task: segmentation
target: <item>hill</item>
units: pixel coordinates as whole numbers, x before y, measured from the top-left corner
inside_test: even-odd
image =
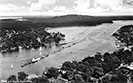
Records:
[[[56,16],[52,17],[40,16],[22,16],[21,20],[20,18],[16,19],[17,18],[13,19],[1,19],[0,26],[1,28],[0,29],[6,29],[21,30],[26,30],[31,28],[42,27],[46,28],[47,27],[59,27],[66,26],[64,27],[75,26],[94,26],[99,25],[103,23],[113,23],[113,20],[133,20],[133,16],[94,16],[82,15],[78,15],[74,14],[72,15]]]

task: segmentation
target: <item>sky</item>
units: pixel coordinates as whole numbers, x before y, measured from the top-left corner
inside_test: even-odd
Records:
[[[8,16],[25,15],[55,15],[53,16],[58,15],[74,14],[87,15],[133,15],[133,0],[0,0],[0,16]]]

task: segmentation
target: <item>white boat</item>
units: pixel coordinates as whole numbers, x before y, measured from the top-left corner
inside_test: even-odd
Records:
[[[40,46],[39,51],[42,51],[42,47],[41,48]]]
[[[12,70],[14,68],[12,63],[10,67],[11,67]]]
[[[32,62],[35,62],[37,60],[34,58],[33,57]]]

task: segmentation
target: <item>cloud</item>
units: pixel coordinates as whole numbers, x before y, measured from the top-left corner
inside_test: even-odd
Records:
[[[90,1],[88,0],[76,0],[75,3],[76,3],[75,10],[78,11],[86,11],[90,6]]]
[[[26,3],[28,2],[26,1],[30,1],[28,0],[0,0],[0,4],[6,5],[9,4],[13,4],[13,5],[21,7],[24,6],[26,7],[30,5]]]
[[[31,3],[31,7],[30,8],[32,11],[37,10],[42,10],[42,5],[41,5],[38,3]]]
[[[128,7],[124,5],[123,4],[123,0],[75,0],[76,7],[75,5],[74,9],[75,11],[82,14],[82,13],[85,14],[96,14],[94,13],[101,14],[105,14],[103,15],[108,14],[114,14],[112,13],[117,14],[127,14],[131,15],[129,14],[133,15],[133,10],[132,12],[133,9],[133,5],[132,7]],[[131,13],[126,13],[129,12]]]
[[[95,2],[95,6],[98,7],[100,7],[104,9],[111,10],[115,10],[119,8],[121,8],[121,4],[120,6],[121,0],[96,0]]]
[[[106,12],[120,12],[123,13],[124,15],[125,13],[130,12],[129,14],[133,15],[133,11],[132,11],[133,10],[133,5],[130,5],[130,7],[128,5],[124,5],[123,1],[128,1],[128,0],[106,0],[106,1],[105,0],[96,0],[96,2],[95,2],[95,6],[97,8],[98,6],[99,8],[105,9]],[[124,13],[124,12],[126,12]],[[131,0],[130,0],[131,1]]]
[[[0,4],[0,16],[13,16],[17,15],[15,16],[20,15],[29,14],[28,9],[27,7],[19,7],[15,5],[11,4],[7,4],[7,5]]]
[[[64,6],[57,6],[52,10],[60,12],[67,11],[66,7]]]
[[[100,8],[104,10],[108,10],[106,11],[111,10],[115,10],[119,8],[121,8],[121,4],[120,6],[121,0],[77,0],[74,2],[78,5],[75,7],[75,10],[79,10],[86,11],[90,9],[95,9]]]
[[[12,4],[8,4],[6,5],[0,4],[0,11],[15,11],[19,9],[18,7]]]
[[[31,3],[31,10],[34,10],[32,11],[37,10],[44,10],[49,8],[49,6],[54,4],[56,0],[39,0],[39,1],[35,3]]]
[[[96,15],[117,14],[124,14],[133,15],[133,2],[130,6],[130,2],[128,2],[133,0],[0,0],[0,13],[5,14],[28,14],[32,15],[30,14],[38,15],[36,14],[43,15],[50,15],[69,14],[77,14]],[[125,2],[123,4],[123,1],[127,1]]]
[[[73,8],[76,4],[75,5],[75,0],[56,0],[55,4],[53,5],[58,6],[63,6],[67,8],[65,9],[73,9]]]

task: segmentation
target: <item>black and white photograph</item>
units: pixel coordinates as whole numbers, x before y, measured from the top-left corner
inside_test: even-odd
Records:
[[[0,83],[133,83],[133,0],[0,0]]]

